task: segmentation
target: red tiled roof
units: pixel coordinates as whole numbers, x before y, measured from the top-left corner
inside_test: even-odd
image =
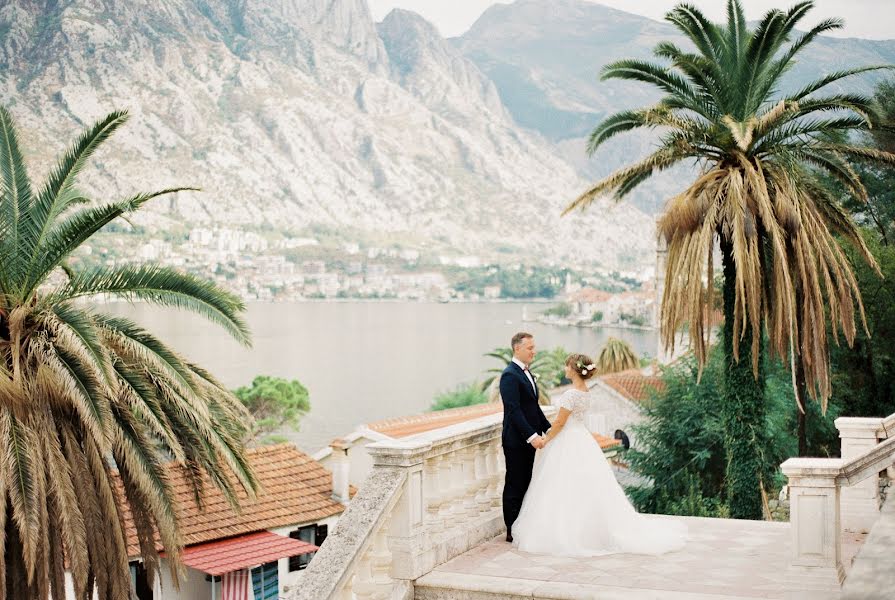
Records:
[[[252,567],[284,558],[317,551],[318,547],[309,543],[266,531],[262,531],[231,538],[199,544],[185,548],[182,554],[182,561],[187,566],[211,575],[220,575],[248,567]]]
[[[501,413],[503,409],[502,403],[496,402],[457,408],[389,419],[366,425],[368,428],[393,438],[401,438],[433,430],[489,415]],[[593,434],[596,440],[604,450],[621,444],[620,441],[597,434]]]
[[[204,480],[203,508],[196,507],[192,488],[181,464],[171,462],[168,472],[181,534],[185,546],[191,545],[273,528],[315,522],[344,512],[344,506],[332,499],[332,474],[319,463],[289,443],[249,449],[246,455],[261,488],[255,500],[250,500],[240,486],[236,485],[240,506],[239,512],[235,511],[220,490],[205,475]],[[130,556],[139,555],[136,533],[128,507],[123,510]]]
[[[573,302],[583,302],[587,303],[604,302],[612,297],[611,293],[593,288],[584,288],[570,295],[569,300]]]
[[[369,429],[393,438],[401,438],[433,430],[478,418],[502,412],[503,408],[502,403],[496,402],[431,412],[416,415],[397,417],[368,424]]]
[[[600,376],[600,380],[625,397],[636,402],[641,403],[649,400],[653,390],[661,391],[665,387],[660,377],[653,375],[645,375],[636,369],[632,369]]]

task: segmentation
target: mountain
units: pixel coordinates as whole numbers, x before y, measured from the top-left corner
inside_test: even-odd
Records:
[[[453,39],[452,43],[494,82],[505,105],[517,123],[540,134],[555,144],[557,154],[576,167],[583,177],[593,180],[603,176],[635,157],[645,155],[651,147],[651,135],[635,133],[615,138],[589,160],[584,156],[585,138],[601,119],[620,110],[648,105],[660,97],[651,86],[616,80],[599,82],[599,72],[604,65],[622,58],[652,58],[651,50],[660,40],[671,40],[683,45],[683,39],[672,25],[627,13],[584,0],[517,0],[513,4],[493,4],[462,37]],[[799,61],[786,76],[787,89],[796,89],[805,83],[837,70],[871,64],[895,64],[895,40],[881,41],[822,37],[800,54]],[[654,179],[632,194],[632,201],[650,213],[657,211],[683,173],[679,170]],[[829,89],[872,93],[874,84],[888,76],[884,71],[847,79],[839,85],[831,85]],[[809,13],[808,23],[815,23]]]
[[[362,0],[23,0],[0,5],[0,100],[10,108],[22,131],[29,161],[42,172],[80,128],[116,108],[129,108],[134,119],[99,153],[84,178],[100,199],[177,184],[201,186],[204,192],[180,194],[174,201],[158,203],[136,221],[154,235],[186,226],[212,223],[292,236],[324,228],[346,239],[370,239],[441,252],[472,253],[509,260],[560,261],[611,266],[649,261],[653,252],[652,219],[626,203],[582,216],[559,218],[561,208],[588,184],[541,133],[518,126],[492,80],[418,15],[396,10],[377,26]]]

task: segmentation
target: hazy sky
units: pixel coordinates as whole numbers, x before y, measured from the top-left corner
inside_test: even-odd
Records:
[[[815,8],[802,23],[811,25],[827,17],[836,16],[846,19],[845,27],[833,35],[877,39],[895,39],[895,0],[816,0]],[[497,3],[493,0],[368,0],[375,19],[379,21],[393,8],[403,8],[415,11],[437,26],[444,37],[452,37],[464,33],[488,6]],[[619,9],[660,20],[665,13],[679,2],[675,0],[589,0]],[[796,0],[743,0],[747,18],[751,20],[758,19],[770,8],[789,8]],[[722,0],[687,0],[692,4],[699,6],[711,19],[724,20],[726,2]]]

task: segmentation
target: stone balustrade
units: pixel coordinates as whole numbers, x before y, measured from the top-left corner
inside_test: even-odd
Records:
[[[791,458],[780,466],[789,481],[790,517],[792,541],[791,559],[788,571],[788,587],[796,598],[799,592],[807,598],[837,597],[845,576],[841,555],[841,535],[843,530],[866,533],[872,528],[880,513],[879,473],[891,468],[895,461],[895,414],[885,419],[843,418],[835,420],[842,442],[841,459]]]
[[[501,506],[504,470],[501,442],[502,412],[401,440],[376,443],[366,447],[374,462],[372,471],[306,570],[298,587],[289,597],[293,600],[412,600],[413,581],[454,557],[500,534],[504,529]]]

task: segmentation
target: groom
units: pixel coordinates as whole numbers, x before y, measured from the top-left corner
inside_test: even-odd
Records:
[[[503,497],[503,513],[507,531],[507,541],[512,542],[512,526],[519,514],[524,496],[530,484],[536,448],[544,448],[545,440],[539,435],[551,428],[538,403],[538,394],[536,382],[528,368],[535,356],[535,346],[533,337],[530,333],[521,332],[514,335],[511,341],[513,359],[503,372],[500,381],[500,393],[504,408],[502,440],[506,469]]]

